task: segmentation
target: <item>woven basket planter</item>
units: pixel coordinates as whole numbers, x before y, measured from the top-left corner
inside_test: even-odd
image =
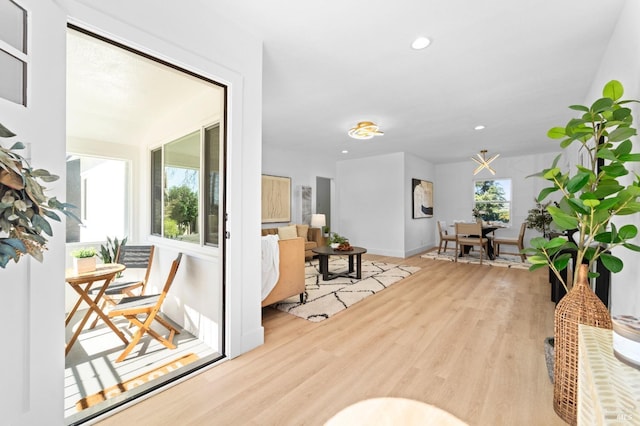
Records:
[[[579,265],[578,278],[569,292],[558,304],[555,311],[554,328],[555,357],[554,370],[554,410],[563,420],[574,426],[577,422],[577,403],[578,353],[578,323],[608,329],[613,328],[610,314],[606,307],[590,288],[587,279],[588,265]]]

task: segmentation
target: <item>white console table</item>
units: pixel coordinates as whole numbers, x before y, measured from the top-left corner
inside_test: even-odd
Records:
[[[640,425],[640,371],[625,364],[618,360],[613,353],[612,344],[612,331],[579,324],[578,400],[578,425],[586,426],[595,425]]]

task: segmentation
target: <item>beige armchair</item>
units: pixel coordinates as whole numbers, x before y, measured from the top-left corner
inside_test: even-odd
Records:
[[[262,307],[275,303],[293,296],[299,295],[301,304],[305,302],[305,296],[306,292],[305,279],[304,244],[303,238],[293,238],[295,239],[283,240],[278,241],[279,249],[279,278],[275,286],[266,298],[262,302]]]

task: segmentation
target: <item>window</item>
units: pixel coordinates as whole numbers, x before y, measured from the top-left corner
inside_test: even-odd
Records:
[[[495,179],[493,180],[479,180],[474,182],[474,212],[478,212],[483,221],[510,223],[511,219],[511,179]]]
[[[189,134],[167,143],[151,152],[151,163],[152,205],[151,214],[152,234],[172,239],[204,245],[218,245],[219,210],[220,200],[220,126],[216,124]]]
[[[67,220],[66,239],[67,243],[104,241],[107,237],[120,239],[128,235],[128,206],[127,199],[128,177],[128,162],[124,160],[111,159],[69,154],[67,160],[67,194],[66,201],[77,208],[72,211],[82,220],[82,224],[78,224],[75,220]]]
[[[7,0],[0,0],[0,76],[0,97],[21,105],[26,105],[26,82],[27,60],[27,12],[13,1]]]

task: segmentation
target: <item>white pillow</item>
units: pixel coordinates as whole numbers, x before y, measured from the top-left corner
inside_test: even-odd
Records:
[[[281,240],[293,239],[298,237],[296,225],[290,225],[290,226],[278,227],[278,235]]]

